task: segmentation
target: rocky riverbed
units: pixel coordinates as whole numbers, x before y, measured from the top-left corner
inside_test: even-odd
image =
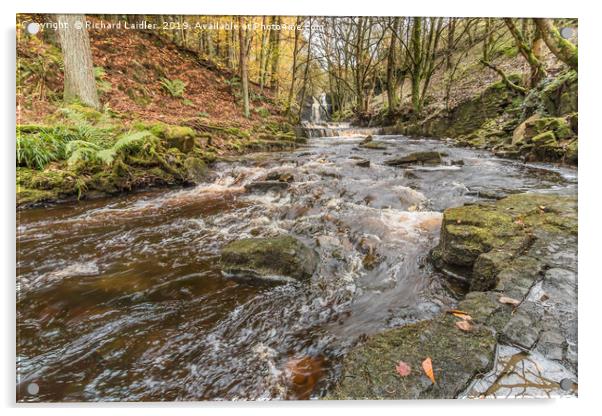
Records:
[[[449,209],[444,212],[440,242],[432,253],[433,260],[451,279],[460,280],[466,284],[468,292],[454,310],[445,312],[434,319],[383,332],[357,347],[344,358],[342,378],[330,398],[403,399],[471,397],[554,397],[577,394],[577,207],[575,197],[535,194],[517,194],[494,203],[471,205]],[[398,361],[408,362],[414,370],[408,377],[401,377],[393,370]],[[432,360],[436,383],[431,382],[420,366],[428,356]],[[456,325],[464,320],[468,325]]]
[[[362,147],[363,138],[333,137],[315,139],[293,152],[255,154],[216,164],[204,183],[187,189],[150,191],[118,197],[20,211],[17,235],[17,344],[18,400],[25,401],[309,399],[313,398],[509,397],[576,394],[576,170],[550,165],[525,163],[498,158],[487,152],[451,147],[440,141],[393,136],[373,136],[379,148]],[[420,365],[427,356],[431,358],[436,384],[424,375]],[[402,378],[394,369],[400,360],[412,366],[410,375]],[[459,316],[471,316],[468,332],[457,327]],[[34,381],[40,385],[40,393],[32,397],[25,388]],[[525,389],[517,386],[516,376],[528,378]]]

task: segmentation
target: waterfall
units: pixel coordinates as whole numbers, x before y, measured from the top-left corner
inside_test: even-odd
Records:
[[[312,106],[311,118],[310,119],[312,123],[317,124],[321,122],[321,107],[320,102],[315,98],[317,97],[312,97],[313,101]]]

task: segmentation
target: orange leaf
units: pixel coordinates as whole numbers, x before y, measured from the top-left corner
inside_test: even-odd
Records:
[[[450,313],[456,317],[457,317],[465,321],[472,321],[472,317],[470,315],[463,311],[457,310],[450,310],[449,313]]]
[[[435,381],[435,378],[432,365],[432,361],[430,357],[427,357],[422,363],[422,367],[424,371],[427,376],[432,382],[434,385]]]
[[[459,329],[465,332],[469,332],[472,330],[472,326],[468,321],[464,320],[460,321],[457,321],[455,324]]]
[[[520,303],[520,301],[509,297],[503,296],[499,298],[498,301],[503,304],[507,304],[515,306],[518,306]]]
[[[405,377],[409,375],[411,372],[411,367],[406,363],[402,361],[399,361],[399,362],[395,368],[397,372],[401,377]]]

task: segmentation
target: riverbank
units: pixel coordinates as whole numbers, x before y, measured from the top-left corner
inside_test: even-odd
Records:
[[[500,157],[520,159],[529,162],[538,161],[578,165],[578,136],[577,73],[573,71],[566,71],[555,76],[545,79],[535,88],[525,94],[509,87],[505,82],[501,81],[491,84],[475,95],[460,102],[448,110],[439,108],[418,119],[410,114],[400,115],[395,124],[381,127],[384,134],[401,134],[413,136],[450,138],[453,143],[459,146],[490,150]],[[519,84],[522,79],[518,76],[512,76],[510,81]]]
[[[431,257],[435,265],[452,280],[460,280],[469,290],[455,308],[435,318],[380,333],[358,346],[344,358],[341,379],[328,399],[396,399],[524,397],[553,397],[577,395],[577,198],[538,194],[516,194],[494,203],[463,206],[444,210],[440,240]],[[411,367],[411,373],[401,376],[394,370],[400,360]],[[431,360],[434,377],[431,381],[422,366],[426,359]]]
[[[21,124],[17,126],[17,190],[16,197],[17,207],[21,208],[76,199],[90,199],[158,186],[181,186],[197,184],[206,178],[209,165],[221,158],[250,152],[294,149],[299,141],[290,125],[284,122],[272,121],[252,125],[247,128],[217,124],[197,118],[184,120],[176,125],[153,121],[148,122],[123,120],[118,114],[109,111],[101,112],[80,105],[74,104],[60,109],[44,124]]]
[[[218,159],[258,151],[293,149],[298,139],[286,118],[272,88],[251,82],[249,87],[252,110],[247,118],[243,115],[238,76],[229,68],[217,65],[194,52],[155,32],[90,29],[89,34],[96,86],[102,107],[98,111],[77,103],[67,103],[62,99],[64,79],[63,56],[56,37],[49,33],[39,36],[21,35],[17,42],[17,139],[16,204],[21,208],[64,201],[95,198],[154,187],[184,186],[199,183],[207,173],[207,167]]]

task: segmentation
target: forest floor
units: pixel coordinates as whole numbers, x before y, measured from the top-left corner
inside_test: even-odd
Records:
[[[248,120],[243,116],[238,94],[239,85],[230,71],[198,57],[194,52],[181,48],[164,37],[151,32],[92,29],[88,32],[101,100],[104,107],[120,114],[126,120],[142,119],[177,124],[184,120],[195,118],[206,118],[215,123],[248,128],[264,122],[266,117],[280,122],[284,121],[273,101],[273,94],[267,86],[261,92],[259,86],[251,83],[250,97],[254,110]],[[34,36],[22,36],[17,42],[17,58],[22,82],[17,92],[18,120],[22,123],[39,123],[55,112],[62,104],[63,73],[60,69],[61,53],[58,46]],[[163,79],[184,81],[185,87],[181,97],[171,95],[162,84]]]
[[[17,205],[28,205],[58,200],[106,195],[148,186],[194,183],[205,170],[205,164],[223,156],[261,150],[275,150],[295,147],[296,138],[293,129],[281,112],[270,89],[250,83],[251,114],[249,118],[243,117],[238,78],[226,68],[220,68],[157,34],[141,31],[96,30],[89,30],[96,81],[102,107],[98,112],[77,104],[64,105],[62,97],[63,79],[61,51],[51,37],[19,35],[17,45]],[[116,157],[101,161],[108,151]]]

